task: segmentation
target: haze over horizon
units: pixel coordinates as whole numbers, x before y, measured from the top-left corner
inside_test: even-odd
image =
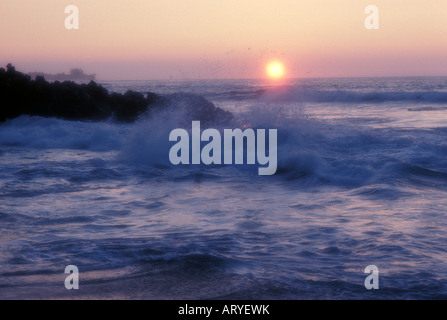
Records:
[[[87,73],[96,73],[99,80],[205,79],[265,78],[265,64],[274,59],[283,61],[288,78],[388,76],[447,76],[447,42],[441,40],[447,37],[447,2],[432,0],[422,2],[414,0],[396,0],[391,3],[384,0],[366,1],[344,0],[335,2],[328,0],[303,1],[281,0],[241,1],[231,0],[225,2],[196,0],[178,2],[130,0],[124,9],[121,2],[101,0],[93,1],[81,0],[67,1],[45,0],[30,3],[5,0],[0,3],[4,16],[0,22],[0,66],[11,62],[19,71],[58,73],[77,67],[82,68]],[[372,3],[379,8],[380,26],[379,30],[368,30],[364,27],[365,7]],[[65,7],[72,4],[79,8],[79,30],[65,30]]]

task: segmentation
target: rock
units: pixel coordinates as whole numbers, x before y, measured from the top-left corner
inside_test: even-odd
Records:
[[[158,110],[167,108],[184,112],[186,116],[192,120],[199,120],[205,123],[227,121],[232,118],[232,114],[219,108],[215,107],[213,103],[198,95],[180,93],[163,96],[153,93],[147,93],[146,97],[140,93],[128,90],[125,94],[111,93],[103,87],[92,81],[87,84],[77,84],[71,81],[56,82],[47,82],[43,76],[37,76],[33,81],[30,76],[15,70],[14,66],[9,63],[5,69],[0,67],[0,94],[2,101],[0,108],[0,121],[14,118],[24,114],[29,115],[47,117],[55,117],[67,120],[99,121],[111,118],[119,122],[132,122],[136,120],[144,113],[151,114],[151,110]]]

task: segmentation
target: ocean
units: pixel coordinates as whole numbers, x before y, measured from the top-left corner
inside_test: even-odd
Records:
[[[0,124],[0,299],[421,299],[447,299],[447,77],[442,77],[409,78],[297,79],[278,84],[257,80],[99,81],[109,91],[122,93],[128,90],[166,94],[182,92],[201,95],[219,107],[233,113],[234,118],[228,128],[253,128],[278,129],[277,166],[275,175],[260,176],[255,165],[172,165],[169,161],[169,132],[175,128],[191,129],[180,114],[142,116],[136,123],[84,122],[24,116]],[[79,268],[79,290],[67,290],[64,285],[68,264]],[[378,267],[379,289],[365,289],[365,268],[371,265]]]

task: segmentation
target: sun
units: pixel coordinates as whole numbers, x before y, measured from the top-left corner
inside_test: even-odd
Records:
[[[285,72],[284,66],[281,62],[277,61],[273,61],[269,63],[268,63],[266,68],[267,74],[270,78],[275,79],[279,79],[283,77]]]

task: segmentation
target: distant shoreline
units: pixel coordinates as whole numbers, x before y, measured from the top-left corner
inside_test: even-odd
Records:
[[[66,74],[67,73],[62,73],[52,74],[40,72],[35,72],[27,73],[33,80],[37,78],[38,77],[43,77],[48,81],[92,81],[96,80],[96,74],[85,74],[83,70],[79,68],[75,68],[70,70],[70,73]]]

